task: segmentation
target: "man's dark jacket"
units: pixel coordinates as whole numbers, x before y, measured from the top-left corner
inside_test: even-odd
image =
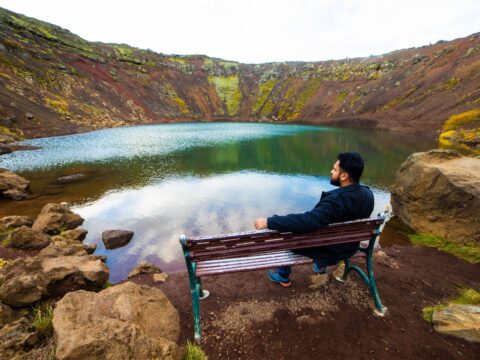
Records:
[[[342,187],[326,192],[322,192],[320,200],[312,210],[301,214],[292,214],[284,216],[275,215],[267,219],[269,229],[286,232],[303,233],[312,232],[329,224],[339,222],[350,221],[369,217],[373,211],[374,205],[374,197],[372,192],[369,187],[358,184],[353,184],[348,186]],[[354,254],[358,249],[359,243],[351,243],[297,250],[294,252],[314,258],[321,258],[329,261],[333,264],[338,260],[347,258]]]

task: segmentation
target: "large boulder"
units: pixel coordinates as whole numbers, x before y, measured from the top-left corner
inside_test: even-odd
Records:
[[[468,341],[475,342],[480,342],[480,306],[457,304],[452,304],[446,308],[438,311],[434,311],[432,318],[435,330],[442,333],[451,335],[462,338]]]
[[[7,237],[5,242],[8,247],[19,249],[40,249],[44,248],[49,245],[51,241],[50,237],[46,234],[42,232],[33,230],[27,226],[23,226],[16,229],[9,233]]]
[[[104,244],[106,249],[115,249],[127,245],[133,237],[134,233],[133,231],[121,230],[107,230],[102,233],[102,240]]]
[[[480,245],[480,191],[480,158],[461,156],[458,152],[450,150],[434,150],[424,153],[416,153],[410,156],[401,166],[397,173],[395,182],[391,189],[393,213],[415,230],[444,237],[454,242],[474,242]]]
[[[0,300],[4,303],[16,307],[23,307],[31,305],[43,298],[52,295],[60,296],[68,292],[83,289],[100,290],[108,279],[109,273],[108,267],[96,256],[87,254],[82,245],[71,247],[60,247],[52,243],[47,247],[39,252],[37,256],[16,259],[0,269]]]
[[[84,220],[81,216],[71,211],[66,205],[53,203],[49,203],[43,207],[39,215],[33,225],[31,229],[42,231],[48,234],[58,234],[63,231],[73,229],[83,224]]]
[[[30,191],[30,182],[24,178],[16,174],[5,169],[0,169],[0,198],[2,197],[9,198],[15,200],[23,200],[29,195]]]
[[[111,287],[98,293],[83,291],[68,293],[57,303],[53,316],[53,324],[56,346],[55,354],[58,359],[84,359],[87,353],[89,359],[170,359],[180,359],[183,353],[176,343],[180,334],[179,314],[160,289],[135,284],[130,281],[120,285]]]

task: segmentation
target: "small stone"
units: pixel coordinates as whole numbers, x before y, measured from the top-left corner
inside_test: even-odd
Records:
[[[29,118],[29,120],[34,118],[34,115],[31,113],[27,112],[25,115],[28,120]]]
[[[129,278],[140,274],[157,273],[161,273],[161,270],[157,267],[151,264],[146,261],[141,261],[128,275]]]
[[[133,231],[119,230],[107,230],[102,233],[102,240],[104,244],[106,249],[115,249],[127,245],[133,237],[134,233]]]
[[[167,280],[168,276],[166,273],[156,273],[153,275],[153,279],[155,283],[161,282],[165,282]]]
[[[69,239],[79,241],[83,241],[88,233],[88,231],[84,229],[75,229],[73,230],[69,230],[62,232],[61,236],[62,236]]]
[[[320,288],[325,285],[328,281],[328,274],[315,274],[317,275],[312,275],[310,276],[311,280],[311,285],[309,285],[309,288],[312,290],[316,290]]]

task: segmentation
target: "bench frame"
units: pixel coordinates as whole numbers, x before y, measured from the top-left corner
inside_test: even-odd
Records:
[[[258,269],[243,269],[231,271],[227,271],[197,276],[197,271],[198,261],[196,261],[196,254],[191,250],[191,246],[196,243],[205,242],[220,241],[226,238],[244,237],[248,235],[253,236],[257,235],[267,237],[291,236],[296,237],[293,234],[271,230],[262,230],[258,231],[221,235],[209,237],[188,239],[185,235],[180,235],[180,241],[183,250],[187,268],[191,293],[194,323],[194,340],[198,342],[201,338],[200,309],[200,300],[208,297],[209,292],[202,288],[201,276],[218,275],[223,273],[239,271],[260,270]],[[372,266],[372,259],[377,237],[380,235],[381,227],[385,220],[385,214],[380,215],[376,218],[366,219],[328,225],[327,229],[331,227],[372,221],[376,222],[375,230],[371,234],[367,247],[359,247],[357,254],[363,255],[366,260],[366,273],[357,265],[352,264],[350,258],[345,260],[345,268],[342,276],[335,277],[336,280],[343,282],[347,281],[348,274],[352,271],[356,272],[366,284],[373,298],[375,306],[374,313],[379,316],[384,316],[387,310],[381,301],[378,292]],[[306,260],[298,262],[293,262],[287,266],[290,266],[314,262],[310,259],[311,261]],[[247,256],[229,257],[233,260],[240,260],[249,258],[248,253]],[[306,234],[298,235],[303,237],[307,236],[314,237],[318,232]],[[292,247],[286,246],[285,249],[291,250],[299,247]],[[357,240],[343,241],[336,243],[345,243],[352,242]],[[266,251],[258,251],[256,255],[260,254]],[[332,244],[330,243],[324,243],[323,246]],[[255,254],[251,252],[250,257]],[[320,247],[323,245],[315,245]]]

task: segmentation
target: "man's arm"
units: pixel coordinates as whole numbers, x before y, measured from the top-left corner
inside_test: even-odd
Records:
[[[275,215],[266,219],[257,219],[255,223],[256,229],[264,229],[266,228],[274,230],[302,233],[311,232],[335,222],[339,222],[342,217],[342,208],[339,203],[337,196],[332,199],[325,199],[315,208],[310,211],[304,213],[281,216]],[[256,227],[261,225],[266,227]]]

